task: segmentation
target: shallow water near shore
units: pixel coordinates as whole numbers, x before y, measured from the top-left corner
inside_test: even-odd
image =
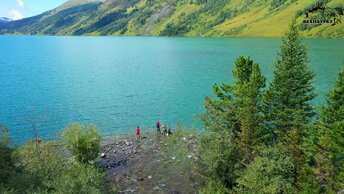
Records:
[[[277,52],[281,43],[281,39],[243,38],[231,39],[209,38],[171,38],[149,37],[80,37],[0,36],[0,123],[7,126],[15,143],[22,143],[34,137],[34,132],[31,124],[35,123],[39,131],[39,136],[45,139],[56,138],[61,129],[72,122],[93,123],[98,127],[103,135],[109,135],[126,133],[139,125],[143,128],[154,128],[155,123],[159,120],[171,127],[176,127],[176,121],[182,121],[186,127],[193,125],[198,128],[203,128],[193,116],[202,112],[204,97],[212,94],[212,84],[231,81],[231,73],[235,59],[240,55],[248,56],[261,65],[262,72],[270,82]],[[314,103],[323,102],[325,94],[333,86],[337,70],[344,65],[344,39],[305,39],[309,49],[310,68],[316,73],[315,85],[318,95]]]

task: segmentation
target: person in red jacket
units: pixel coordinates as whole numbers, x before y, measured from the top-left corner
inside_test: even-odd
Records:
[[[158,121],[156,125],[157,131],[159,134],[160,132],[160,121]]]
[[[136,136],[138,141],[140,141],[140,130],[139,126],[137,126],[136,131]]]

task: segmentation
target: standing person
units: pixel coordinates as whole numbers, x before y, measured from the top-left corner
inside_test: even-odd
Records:
[[[139,126],[137,126],[136,131],[136,136],[138,141],[140,141],[140,130]]]
[[[167,135],[172,135],[171,127],[170,129],[169,127]]]
[[[166,135],[167,133],[167,128],[165,124],[162,125],[163,134]]]
[[[159,134],[160,132],[160,121],[158,121],[156,125],[157,131]]]

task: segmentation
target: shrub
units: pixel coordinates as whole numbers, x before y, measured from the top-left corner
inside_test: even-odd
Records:
[[[239,172],[243,170],[243,167],[241,163],[242,157],[239,152],[239,148],[237,144],[230,140],[230,136],[228,133],[218,134],[213,134],[208,135],[204,136],[201,140],[200,157],[200,161],[199,166],[204,175],[213,181],[210,185],[206,185],[204,189],[209,191],[209,190],[216,182],[216,185],[222,185],[226,188],[231,189],[236,186],[236,179],[238,178]]]
[[[11,155],[13,150],[9,147],[10,141],[11,141],[8,133],[8,129],[4,126],[0,126],[0,170],[0,184],[3,183],[7,182],[13,168],[13,163],[11,159]]]
[[[62,144],[52,141],[44,142],[40,142],[30,141],[16,150],[13,155],[13,159],[15,162],[16,169],[20,172],[19,173],[16,178],[14,175],[11,182],[15,182],[15,184],[20,186],[19,190],[25,190],[31,187],[34,189],[40,188],[49,190],[53,188],[53,183],[56,177],[60,176],[61,172],[66,166],[70,165],[69,160],[64,156],[64,152]]]
[[[211,180],[207,182],[203,188],[202,188],[200,193],[203,194],[213,193],[215,194],[230,193],[229,189],[225,187],[224,186],[224,185],[220,183],[210,179]]]
[[[100,145],[101,137],[97,132],[96,128],[93,126],[83,126],[79,124],[73,124],[64,129],[64,130],[62,135],[67,144],[66,146],[67,148],[74,157],[80,162],[85,163],[89,162],[93,160],[97,157],[100,150]]]
[[[57,178],[54,185],[56,193],[71,193],[86,194],[90,193],[95,194],[106,193],[102,192],[105,180],[105,174],[100,172],[96,167],[90,164],[76,163],[63,171],[61,176]]]
[[[277,145],[273,147],[267,147],[263,146],[259,147],[257,155],[254,159],[252,163],[248,166],[246,170],[242,172],[242,176],[237,180],[238,184],[239,184],[237,188],[238,193],[293,193],[292,180],[289,176],[290,172],[292,171],[293,165],[290,157],[286,156],[285,152],[286,152],[285,148],[281,145]]]

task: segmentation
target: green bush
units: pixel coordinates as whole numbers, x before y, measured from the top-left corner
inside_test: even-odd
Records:
[[[60,194],[69,193],[87,194],[90,193],[95,194],[106,193],[102,192],[105,180],[105,174],[101,172],[94,166],[90,164],[77,163],[65,169],[55,182],[54,188],[56,193],[62,193]]]
[[[225,187],[224,186],[224,185],[220,183],[213,180],[209,180],[201,190],[200,194],[217,194],[230,193],[229,189]]]
[[[238,144],[237,144],[230,140],[230,136],[228,133],[216,134],[214,133],[209,135],[204,136],[201,140],[201,146],[199,154],[200,158],[199,166],[204,175],[215,182],[211,184],[220,184],[227,188],[231,189],[236,186],[236,179],[238,178],[239,172],[243,170],[243,167],[241,162],[242,158],[241,153],[240,155]],[[205,189],[208,190],[210,185],[206,185]]]
[[[0,193],[5,194],[15,194],[16,193],[14,189],[10,189],[1,184],[0,185]]]
[[[100,149],[100,145],[101,137],[97,132],[96,128],[93,126],[83,126],[79,124],[73,124],[64,129],[64,130],[62,135],[67,144],[66,146],[72,155],[76,157],[76,159],[80,162],[85,163],[89,162],[93,160],[98,156]]]
[[[11,143],[7,128],[0,125],[0,193],[92,193],[115,193],[115,191],[109,187],[105,179],[106,175],[103,173],[94,165],[85,163],[96,158],[99,151],[100,136],[97,133],[95,127],[85,127],[75,124],[66,128],[63,134],[70,152],[79,160],[74,162],[70,157],[62,142],[56,141],[30,141],[21,146],[13,147]]]
[[[104,191],[107,186],[105,178],[105,174],[101,172],[96,166],[89,164],[74,162],[65,154],[66,150],[62,149],[65,148],[58,142],[49,141],[37,144],[34,142],[30,142],[19,148],[15,153],[16,168],[20,169],[19,173],[11,178],[11,186],[8,188],[15,188],[17,192],[21,193],[25,192],[30,193],[90,193],[110,193],[112,190]]]
[[[293,168],[293,164],[290,157],[286,156],[285,152],[287,151],[283,147],[283,145],[277,145],[273,147],[269,147],[263,146],[259,147],[259,152],[252,162],[237,180],[238,184],[237,189],[238,193],[272,193],[270,194],[279,193],[293,193],[292,179],[289,176]]]
[[[29,187],[51,189],[53,189],[53,184],[56,177],[60,176],[61,172],[65,167],[70,165],[71,162],[64,155],[64,150],[62,144],[54,141],[40,142],[30,141],[16,150],[13,155],[13,159],[15,163],[16,168],[19,173],[16,178],[14,175],[11,182],[15,182],[15,184],[20,186],[19,190],[25,190]]]
[[[13,151],[14,150],[10,148],[9,145],[11,141],[9,136],[8,129],[4,126],[0,125],[0,169],[0,184],[8,182],[8,179],[13,169],[13,163],[11,157],[11,155]]]

